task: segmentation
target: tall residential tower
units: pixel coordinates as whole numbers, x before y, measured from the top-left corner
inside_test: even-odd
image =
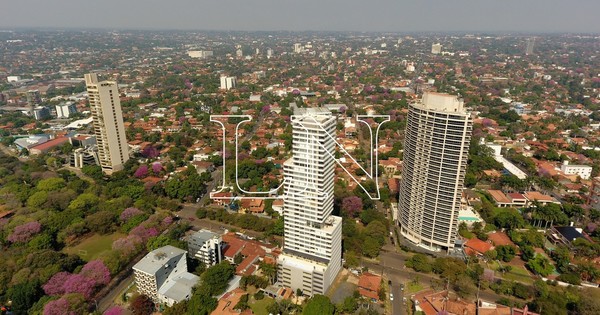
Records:
[[[398,208],[401,233],[405,238],[418,245],[432,251],[447,250],[454,247],[458,224],[458,215],[460,206],[472,127],[472,120],[469,113],[464,109],[462,100],[452,95],[437,93],[425,93],[421,101],[410,105],[408,114],[403,157],[403,167]]]
[[[335,279],[342,267],[341,254],[342,222],[340,217],[331,215],[333,209],[334,191],[334,166],[336,119],[327,109],[297,109],[291,120],[293,128],[293,157],[284,163],[285,184],[284,217],[284,242],[283,253],[278,260],[278,278],[281,283],[296,290],[300,289],[307,295],[324,294]]]
[[[85,79],[93,121],[93,125],[97,143],[100,165],[105,173],[109,174],[123,169],[123,164],[128,161],[129,155],[118,90],[116,81],[106,81],[98,82],[97,73],[85,74]]]

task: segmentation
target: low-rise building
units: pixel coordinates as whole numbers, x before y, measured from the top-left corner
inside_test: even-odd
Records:
[[[586,180],[590,178],[592,173],[592,168],[591,166],[583,165],[570,165],[568,161],[564,161],[562,165],[561,166],[561,171],[566,175],[576,175],[580,177],[582,179]]]
[[[564,226],[560,227],[554,226],[550,229],[546,233],[548,240],[554,244],[562,244],[572,248],[572,242],[580,238],[590,242],[594,241],[584,232],[582,228],[579,228],[571,226]]]
[[[190,298],[192,293],[192,288],[199,282],[199,277],[188,272],[187,265],[186,251],[169,245],[167,245],[150,252],[137,263],[133,266],[135,281],[138,292],[147,295],[156,303],[162,303],[171,306],[174,304]]]
[[[358,290],[361,295],[367,298],[377,301],[380,299],[378,294],[381,286],[381,280],[382,280],[381,276],[366,272],[360,276],[358,284]]]

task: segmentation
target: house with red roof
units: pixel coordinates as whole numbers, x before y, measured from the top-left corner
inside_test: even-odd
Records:
[[[39,155],[47,152],[52,149],[60,146],[64,144],[69,141],[69,137],[63,137],[59,138],[56,138],[29,148],[29,151],[30,155]]]
[[[472,238],[467,241],[463,246],[465,253],[470,256],[482,256],[488,251],[494,249],[494,246],[491,244],[483,241],[477,238]]]
[[[378,292],[379,292],[381,285],[382,277],[368,272],[365,272],[360,276],[358,284],[358,289],[359,293],[363,296],[377,301],[379,298]]]

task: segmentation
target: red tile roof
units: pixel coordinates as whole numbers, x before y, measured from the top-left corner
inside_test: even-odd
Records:
[[[44,151],[67,142],[70,139],[66,137],[61,137],[63,138],[59,138],[53,139],[43,143],[30,148],[30,150],[39,150],[43,152]]]
[[[358,286],[359,293],[364,296],[377,300],[379,299],[378,294],[380,288],[381,282],[381,276],[376,275],[366,272],[361,275],[359,279]]]
[[[471,239],[470,239],[464,244],[465,248],[465,252],[470,255],[483,254],[488,251],[494,248],[494,246],[477,238],[473,238]]]

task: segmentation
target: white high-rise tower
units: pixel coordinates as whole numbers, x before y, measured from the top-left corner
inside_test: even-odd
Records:
[[[324,294],[335,279],[342,267],[341,254],[342,224],[341,217],[331,215],[333,209],[334,177],[334,166],[336,119],[327,109],[297,109],[291,120],[293,131],[293,157],[284,163],[285,185],[284,216],[285,224],[283,253],[278,260],[278,279],[284,285],[295,289],[300,289],[307,295]]]
[[[85,74],[85,79],[93,121],[94,130],[96,137],[100,165],[105,173],[110,174],[123,169],[123,164],[129,160],[129,154],[122,114],[117,83],[113,81],[106,81],[98,82],[97,74],[92,73],[90,74]]]
[[[401,233],[405,238],[423,247],[433,251],[453,248],[458,228],[458,217],[468,157],[468,153],[472,127],[472,120],[469,113],[464,109],[462,100],[452,95],[437,93],[424,93],[422,101],[409,105],[403,159],[403,167],[398,208]]]

